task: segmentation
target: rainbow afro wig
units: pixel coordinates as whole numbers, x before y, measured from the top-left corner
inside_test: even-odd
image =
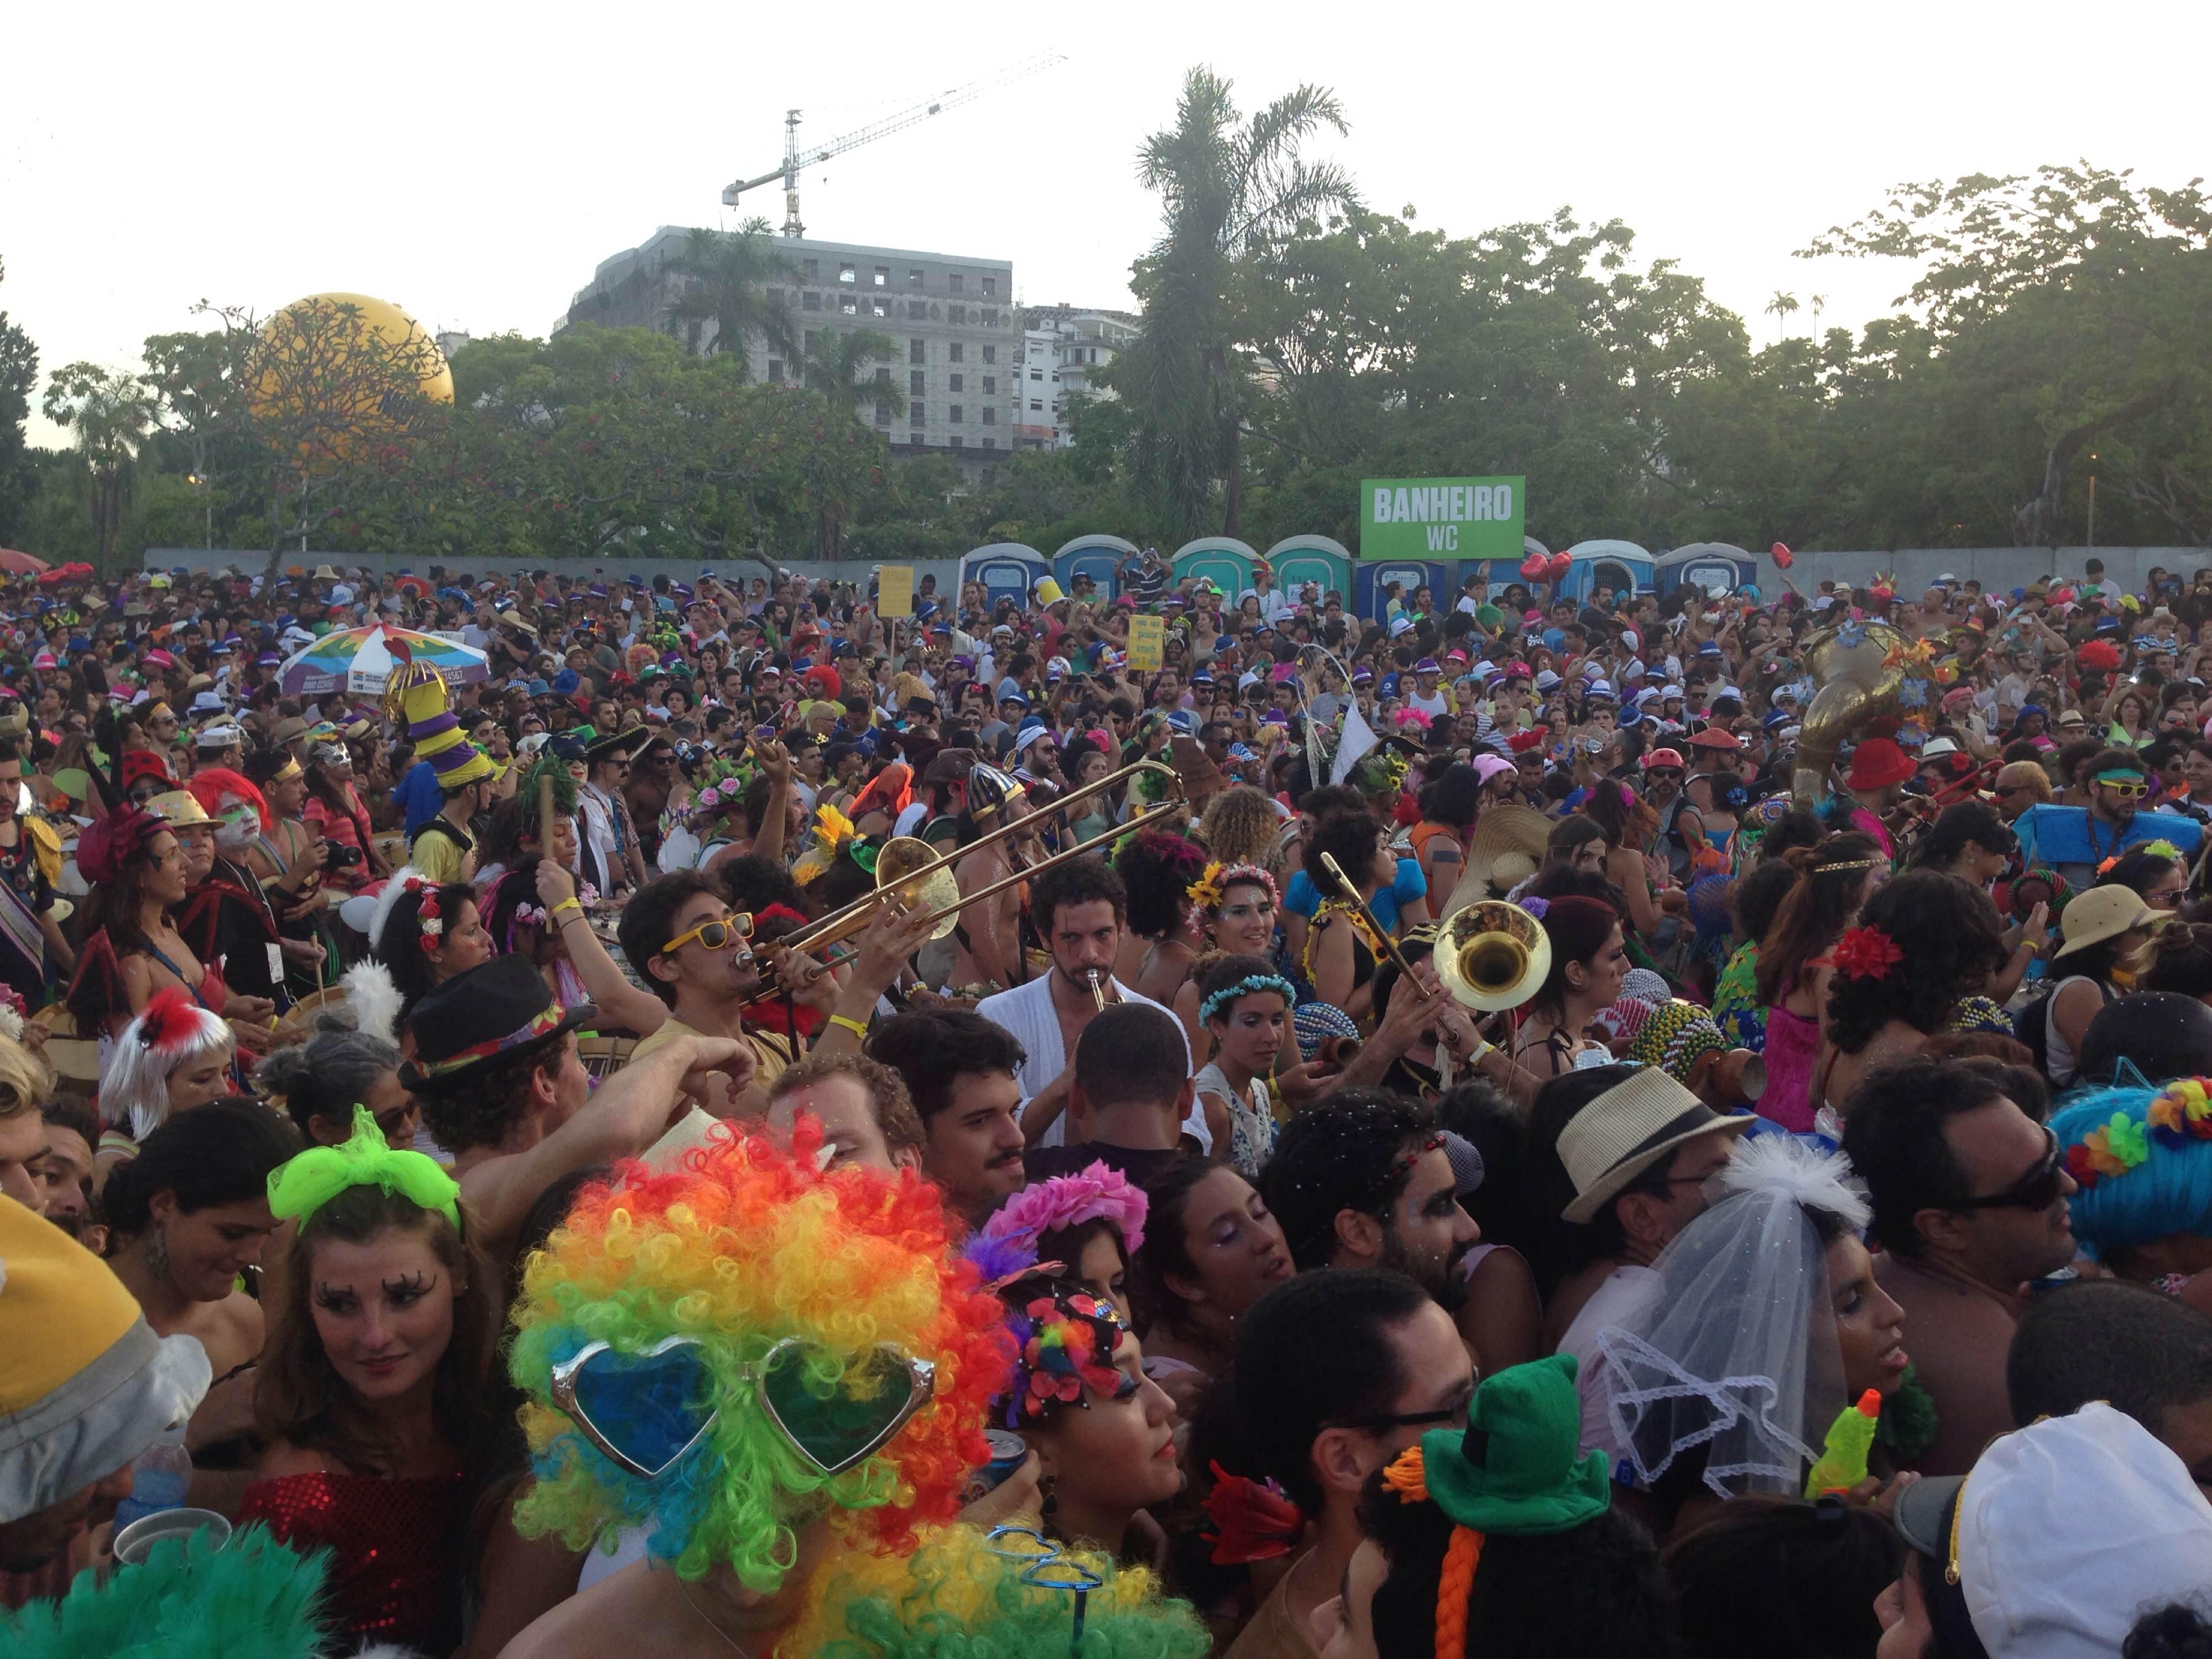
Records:
[[[1075,1603],[1073,1590],[1058,1587],[1079,1572],[1103,1581],[1085,1595],[1081,1653],[1090,1659],[1199,1659],[1211,1646],[1207,1632],[1187,1602],[1162,1597],[1152,1575],[1142,1568],[1121,1568],[1102,1553],[1060,1550],[1022,1535],[994,1540],[972,1527],[930,1529],[909,1556],[848,1554],[815,1576],[801,1619],[777,1653],[853,1659],[1029,1659],[1072,1651]]]
[[[620,1524],[647,1528],[651,1553],[690,1579],[726,1563],[750,1589],[772,1593],[798,1557],[797,1528],[824,1516],[860,1547],[906,1548],[916,1522],[950,1520],[969,1471],[991,1456],[981,1434],[988,1403],[1008,1387],[1013,1350],[998,1298],[977,1288],[976,1268],[950,1254],[950,1226],[937,1191],[908,1171],[895,1177],[857,1166],[817,1170],[820,1127],[802,1118],[787,1153],[756,1134],[720,1139],[688,1158],[684,1172],[654,1176],[636,1163],[623,1165],[615,1185],[587,1186],[542,1250],[530,1258],[514,1308],[510,1373],[527,1397],[521,1418],[534,1457],[537,1484],[516,1508],[518,1528],[582,1549]],[[657,1477],[638,1476],[606,1455],[551,1401],[551,1370],[596,1341],[635,1356],[673,1336],[696,1341],[715,1420]],[[934,1393],[880,1449],[839,1474],[823,1474],[771,1420],[747,1372],[787,1337],[814,1345],[828,1360],[809,1365],[813,1385],[862,1390],[878,1344],[935,1365]]]

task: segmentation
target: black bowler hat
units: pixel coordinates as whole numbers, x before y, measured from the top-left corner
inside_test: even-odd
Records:
[[[503,954],[434,988],[417,1004],[408,1023],[417,1050],[403,1079],[409,1088],[441,1089],[489,1066],[551,1042],[597,1018],[597,1009],[588,1003],[563,1014],[536,966],[520,956]]]

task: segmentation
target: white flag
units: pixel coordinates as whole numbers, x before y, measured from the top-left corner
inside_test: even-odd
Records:
[[[1354,706],[1347,708],[1340,740],[1331,769],[1330,783],[1338,786],[1345,782],[1354,765],[1377,745],[1377,738]]]

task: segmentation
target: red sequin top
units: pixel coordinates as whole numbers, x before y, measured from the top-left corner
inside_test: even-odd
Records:
[[[459,1642],[463,1478],[391,1479],[309,1472],[252,1482],[245,1492],[234,1524],[264,1522],[276,1537],[301,1550],[326,1547],[335,1553],[329,1577],[331,1607],[341,1622],[337,1633],[350,1643],[370,1638],[410,1646],[428,1654],[448,1654]]]

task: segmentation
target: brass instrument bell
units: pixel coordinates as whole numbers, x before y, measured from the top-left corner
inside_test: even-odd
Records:
[[[950,867],[940,861],[937,850],[918,837],[901,836],[887,840],[878,851],[875,872],[878,891],[894,891],[908,909],[942,913],[930,936],[933,941],[949,936],[957,925],[961,900],[957,882]],[[938,866],[911,880],[913,872],[931,863]]]
[[[1544,983],[1551,966],[1552,944],[1539,919],[1527,909],[1504,900],[1482,900],[1462,907],[1438,924],[1431,960],[1441,986],[1455,1002],[1486,1012],[1515,1008],[1528,1001]]]

